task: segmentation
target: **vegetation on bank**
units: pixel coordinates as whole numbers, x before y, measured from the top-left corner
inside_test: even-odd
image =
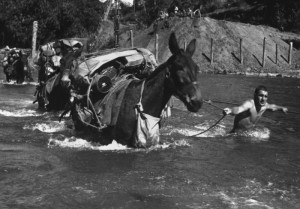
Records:
[[[113,20],[115,13],[115,8],[111,0],[102,3],[97,0],[0,0],[0,6],[1,10],[0,17],[0,48],[6,45],[27,48],[31,48],[32,32],[32,24],[36,19],[39,23],[38,36],[37,44],[43,44],[55,39],[71,37],[83,37],[88,38],[96,35],[106,14],[108,20]],[[121,3],[121,23],[126,24],[135,24],[141,27],[147,27],[151,25],[158,16],[159,12],[164,9],[170,13],[174,11],[175,6],[178,6],[181,11],[189,8],[193,10],[200,8],[202,16],[209,16],[218,19],[236,21],[254,24],[262,24],[271,26],[285,31],[300,32],[300,2],[292,0],[262,0],[258,1],[252,0],[135,0],[134,7],[127,7]]]

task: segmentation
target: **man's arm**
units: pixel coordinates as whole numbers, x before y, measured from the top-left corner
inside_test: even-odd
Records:
[[[285,113],[287,113],[288,109],[288,108],[281,106],[273,104],[268,104],[267,106],[267,110],[276,111],[280,110]]]
[[[223,114],[226,115],[230,114],[231,115],[236,115],[240,113],[250,109],[253,105],[252,101],[250,100],[246,100],[242,105],[229,108],[224,108],[223,110]]]

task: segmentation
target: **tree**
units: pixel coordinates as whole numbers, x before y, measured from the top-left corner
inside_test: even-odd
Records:
[[[77,36],[82,37],[86,36],[96,31],[100,21],[104,10],[103,5],[97,0],[17,0],[0,0],[1,12],[0,17],[1,41],[1,45],[8,45],[22,47],[31,47],[32,31],[32,25],[33,21],[38,21],[38,43],[42,44],[60,38],[65,38]]]
[[[103,19],[105,22],[108,18],[108,16],[111,9],[112,4],[112,0],[108,0],[107,3],[107,7],[104,14]]]

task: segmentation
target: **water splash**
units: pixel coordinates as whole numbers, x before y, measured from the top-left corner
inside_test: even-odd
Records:
[[[5,116],[14,117],[22,117],[41,116],[45,114],[47,113],[39,113],[35,110],[22,109],[18,110],[14,110],[10,111],[6,110],[1,110],[0,108],[0,114]]]
[[[253,207],[254,206],[259,208],[272,209],[274,208],[270,206],[263,202],[256,200],[252,198],[230,196],[224,192],[220,191],[222,192],[218,192],[215,196],[219,197],[222,201],[225,204],[229,206],[229,208],[234,209],[243,208],[249,206]]]
[[[34,130],[38,130],[42,132],[48,133],[52,133],[61,131],[66,130],[66,122],[64,121],[59,122],[57,121],[52,121],[48,123],[37,123],[34,125],[26,125],[22,128],[25,129]]]
[[[175,128],[171,126],[165,127],[163,131],[162,130],[162,135],[166,135],[179,134],[186,136],[204,137],[208,137],[225,136],[226,134],[225,126],[221,124],[218,124],[217,126],[206,132],[203,131],[205,131],[211,127],[211,124],[206,121],[206,122],[199,124],[193,127],[179,128]]]
[[[32,82],[24,81],[24,82],[20,84],[19,85],[16,81],[12,80],[10,82],[4,81],[6,80],[2,80],[1,79],[0,84],[11,85],[21,86],[22,85],[38,85],[38,83],[36,82]]]
[[[270,130],[268,128],[264,127],[256,127],[250,130],[245,131],[238,133],[234,133],[230,135],[235,136],[239,137],[242,136],[244,141],[259,142],[268,141],[270,137]]]
[[[63,139],[60,137],[53,138],[53,137],[50,138],[48,143],[48,147],[55,147],[55,146],[63,148],[67,148],[83,150],[91,150],[106,151],[110,151],[143,152],[147,152],[172,148],[190,146],[190,144],[184,139],[168,142],[163,142],[162,144],[158,144],[150,147],[146,149],[142,148],[138,149],[139,148],[132,148],[125,145],[120,144],[113,140],[111,144],[106,145],[102,145],[99,143],[91,142],[81,138],[77,138],[73,136],[71,137],[63,137]]]
[[[83,150],[90,150],[108,151],[126,150],[131,148],[128,148],[128,147],[118,143],[114,140],[113,140],[111,144],[107,145],[102,145],[99,143],[97,143],[89,142],[83,139],[72,136],[68,138],[68,137],[63,140],[60,140],[56,138],[52,138],[52,136],[49,140],[48,147],[52,147],[56,146],[64,148],[73,148]]]

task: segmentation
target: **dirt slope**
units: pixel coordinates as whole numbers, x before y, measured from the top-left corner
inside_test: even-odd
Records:
[[[300,40],[300,35],[288,33],[283,33],[273,28],[264,26],[256,26],[248,24],[218,20],[206,17],[198,19],[192,19],[188,17],[183,18],[177,17],[168,18],[169,28],[164,28],[162,20],[159,24],[157,32],[159,39],[159,45],[158,60],[160,63],[166,61],[170,54],[168,47],[168,39],[171,32],[175,31],[179,43],[183,48],[185,39],[187,43],[195,37],[197,40],[197,48],[193,58],[200,68],[200,72],[229,73],[266,73],[287,74],[295,76],[299,75],[300,69],[300,51],[294,47],[292,57],[292,64],[288,65],[288,56],[289,46],[288,42],[283,40],[292,40],[297,42],[296,47]],[[134,31],[134,46],[149,48],[154,54],[155,50],[155,36],[153,33],[153,26],[143,31]],[[129,31],[121,35],[120,42],[121,47],[130,47]],[[240,38],[243,39],[243,49],[244,65],[240,64],[239,57],[239,50]],[[262,68],[263,42],[264,37],[266,40],[265,64]],[[213,64],[210,63],[210,57],[211,37],[214,42],[213,52],[214,54]],[[276,44],[278,45],[278,64],[275,64]]]

